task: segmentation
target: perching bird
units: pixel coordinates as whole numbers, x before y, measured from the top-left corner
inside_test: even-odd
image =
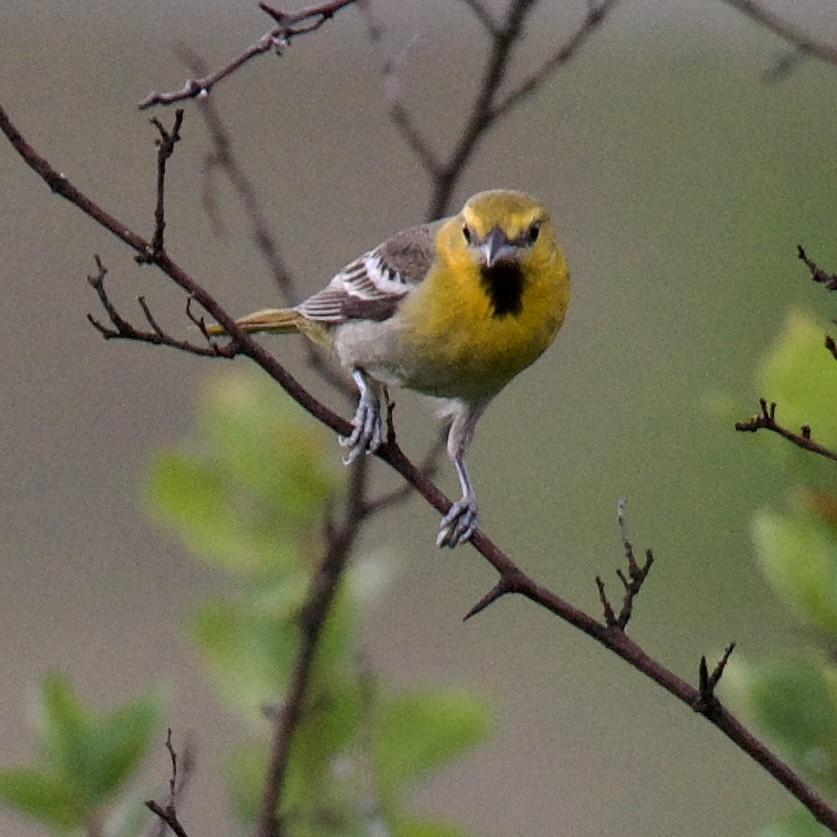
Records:
[[[489,403],[511,379],[536,360],[552,343],[564,319],[568,305],[570,284],[566,262],[544,204],[519,191],[493,190],[471,196],[458,215],[401,231],[349,264],[332,278],[326,287],[292,308],[262,310],[236,321],[249,332],[301,332],[316,340],[330,342],[343,365],[350,371],[360,393],[351,435],[338,440],[348,451],[344,461],[348,465],[361,454],[375,453],[382,441],[381,400],[384,386],[394,384],[445,400],[442,412],[451,418],[447,447],[463,492],[442,520],[436,545],[453,547],[470,539],[477,526],[477,500],[464,463],[464,455],[474,435],[475,425]],[[210,333],[223,333],[223,327],[211,326]]]

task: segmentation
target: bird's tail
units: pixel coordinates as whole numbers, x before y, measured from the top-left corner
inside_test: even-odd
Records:
[[[236,320],[237,325],[249,333],[265,332],[280,333],[292,333],[306,330],[307,321],[300,313],[291,308],[267,309],[258,311]],[[211,335],[222,335],[227,332],[222,325],[216,323],[207,326],[207,333]]]

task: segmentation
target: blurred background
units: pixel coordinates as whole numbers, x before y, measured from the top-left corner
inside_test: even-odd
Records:
[[[594,577],[602,574],[615,595],[621,558],[616,499],[627,495],[629,532],[637,548],[653,547],[658,562],[638,601],[630,632],[650,653],[694,683],[701,653],[713,660],[733,638],[741,655],[755,658],[800,641],[751,560],[750,519],[757,507],[782,501],[783,481],[752,437],[735,434],[731,422],[756,410],[755,369],[793,306],[828,314],[824,296],[795,257],[798,242],[824,267],[835,267],[835,68],[805,58],[782,80],[766,79],[787,51],[783,43],[721,2],[682,3],[624,0],[576,57],[487,136],[462,180],[454,205],[480,189],[502,186],[532,191],[549,203],[573,272],[573,305],[555,348],[497,399],[482,421],[470,458],[485,530],[537,579],[590,612],[599,613]],[[214,762],[240,731],[206,682],[181,633],[191,608],[225,581],[149,520],[143,497],[152,458],[189,435],[201,386],[228,364],[137,344],[103,341],[84,318],[99,305],[85,279],[99,254],[109,269],[109,289],[127,315],[142,292],[164,325],[184,331],[182,298],[159,272],[136,266],[129,252],[43,185],[1,142],[0,267],[3,288],[0,441],[0,751],[4,765],[31,760],[31,696],[45,672],[56,667],[71,675],[84,698],[105,709],[158,681],[168,685],[171,727],[195,740],[200,762],[180,815],[193,835],[236,834]],[[387,557],[394,579],[364,622],[369,657],[381,675],[399,684],[443,683],[480,691],[496,706],[496,732],[490,742],[421,790],[415,806],[452,817],[479,835],[742,835],[793,803],[785,791],[705,722],[595,644],[525,601],[506,599],[465,625],[460,618],[494,581],[492,570],[468,548],[442,554],[433,547],[437,514],[416,498],[376,519],[359,548]],[[390,233],[422,219],[431,195],[426,177],[388,119],[379,54],[356,10],[348,9],[315,35],[296,40],[281,58],[264,55],[212,93],[300,288],[312,293],[346,262]],[[216,69],[270,28],[254,3],[80,1],[72,5],[6,0],[0,9],[1,101],[26,137],[79,187],[142,235],[153,230],[155,132],[135,103],[152,90],[179,88],[187,74],[174,48],[183,43]],[[188,103],[182,142],[169,168],[167,244],[171,255],[236,314],[278,303],[277,292],[229,188],[219,183],[224,231],[217,235],[202,205],[207,130]],[[488,43],[464,2],[400,0],[376,6],[388,46],[409,49],[402,82],[404,101],[442,154],[455,142],[481,72]],[[519,48],[509,80],[521,79],[567,38],[586,12],[580,2],[542,5]],[[418,398],[398,396],[400,444],[418,457],[435,437],[434,415]],[[787,0],[770,6],[823,40],[837,45],[837,5]],[[295,340],[274,347],[303,381],[312,381]],[[143,773],[152,788],[163,788],[169,766],[161,746]],[[41,831],[0,809],[0,833],[28,837]],[[396,484],[381,463],[372,469],[383,486]],[[451,493],[456,483],[446,468],[440,482]]]

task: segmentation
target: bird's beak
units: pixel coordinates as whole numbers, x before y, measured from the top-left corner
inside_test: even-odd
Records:
[[[484,240],[480,248],[483,254],[485,266],[490,268],[494,266],[497,262],[514,254],[514,249],[510,244],[506,236],[499,228],[495,227],[488,234]]]

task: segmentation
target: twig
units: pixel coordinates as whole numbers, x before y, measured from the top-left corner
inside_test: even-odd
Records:
[[[490,13],[483,5],[480,0],[462,0],[463,4],[468,7],[490,36],[495,36],[497,32],[497,25]]]
[[[787,74],[797,56],[810,55],[832,65],[837,65],[837,48],[812,36],[753,0],[722,0],[729,6],[737,10],[781,38],[794,48],[794,56],[784,58],[774,70],[765,77],[771,80],[777,80]]]
[[[625,518],[625,498],[620,498],[617,507],[617,521],[619,526],[626,562],[628,566],[628,576],[620,568],[615,571],[625,590],[622,606],[617,616],[607,596],[604,583],[600,576],[596,576],[595,580],[603,609],[606,626],[623,632],[632,614],[634,600],[639,593],[654,561],[652,550],[646,550],[646,560],[641,566],[636,562],[632,545],[628,539]]]
[[[177,801],[185,789],[192,774],[193,760],[187,748],[184,761],[184,768],[179,774],[178,767],[178,757],[172,742],[172,732],[169,727],[165,744],[170,759],[171,767],[168,798],[165,808],[153,800],[149,800],[144,803],[161,821],[159,837],[163,837],[166,825],[170,828],[177,837],[188,837],[187,832],[180,822],[177,813]]]
[[[199,101],[198,112],[206,124],[212,147],[204,162],[204,172],[207,176],[204,193],[204,204],[213,219],[219,221],[217,214],[212,211],[216,203],[209,189],[209,176],[219,170],[225,174],[240,202],[251,228],[252,237],[258,251],[264,258],[286,303],[293,304],[299,301],[298,290],[283,257],[266,215],[259,202],[254,184],[241,165],[235,153],[232,138],[212,99],[204,98]],[[178,51],[181,58],[194,74],[206,74],[206,66],[200,57],[191,50],[181,47]]]
[[[116,339],[123,339],[167,346],[196,355],[203,356],[232,358],[240,351],[234,339],[222,345],[208,335],[201,321],[196,320],[190,309],[191,298],[187,302],[187,316],[202,329],[207,345],[200,345],[171,336],[162,329],[152,314],[144,298],[140,295],[137,300],[145,318],[151,327],[151,331],[139,330],[121,316],[110,299],[105,288],[104,281],[107,271],[98,255],[93,255],[99,272],[86,278],[95,291],[113,327],[108,327],[88,312],[87,319],[105,340]]]
[[[805,264],[808,268],[813,281],[824,285],[827,290],[837,290],[837,274],[829,274],[824,271],[812,260],[808,258],[805,251],[801,245],[797,245],[798,256]],[[837,344],[831,335],[826,335],[825,342],[825,347],[831,354],[834,359],[837,360]]]
[[[260,366],[296,401],[313,416],[340,435],[347,435],[352,432],[349,422],[336,414],[316,399],[266,350],[235,323],[235,318],[165,252],[153,256],[150,261],[201,306],[217,322],[221,324],[235,345],[235,350],[222,347],[211,349],[211,355],[225,357],[234,353],[244,354],[252,359]],[[27,165],[35,171],[53,191],[68,200],[97,223],[139,254],[149,253],[149,244],[143,238],[113,217],[73,185],[66,176],[60,173],[26,141],[11,121],[4,108],[0,107],[0,129]],[[167,341],[152,333],[135,338],[147,342],[181,348],[175,340]],[[121,334],[105,334],[106,329],[99,329],[107,337],[128,336]],[[196,352],[184,345],[183,350],[208,355],[210,351]]]
[[[801,245],[797,245],[798,258],[803,261],[810,271],[811,279],[815,282],[823,284],[827,290],[837,290],[837,274],[828,274],[823,270],[813,261],[809,259],[805,251]]]
[[[177,109],[172,130],[168,131],[156,117],[150,120],[159,131],[157,162],[157,198],[155,210],[155,227],[151,245],[150,254],[138,255],[135,260],[140,264],[149,262],[149,255],[160,255],[164,249],[165,211],[165,185],[166,167],[168,160],[172,155],[176,145],[181,140],[180,131],[184,116],[183,109]]]
[[[498,96],[515,49],[521,39],[528,18],[538,0],[510,0],[504,19],[497,23],[479,0],[462,0],[481,22],[491,41],[491,49],[470,112],[450,153],[444,159],[434,150],[421,131],[400,97],[400,73],[403,67],[403,52],[393,56],[383,49],[383,73],[390,117],[432,181],[433,190],[426,216],[429,220],[438,218],[449,212],[452,195],[482,138],[498,119],[509,114],[519,103],[538,90],[557,70],[571,59],[612,10],[619,0],[604,0],[589,4],[587,14],[578,29],[538,69],[502,98]],[[370,39],[381,47],[383,41],[381,25],[373,16],[368,4],[363,7]]]
[[[741,421],[734,424],[737,431],[754,432],[764,429],[774,432],[801,448],[837,462],[837,452],[811,439],[811,427],[806,424],[801,427],[800,433],[796,433],[778,424],[775,419],[776,403],[768,404],[765,398],[759,398],[760,412],[747,421]]]
[[[138,103],[139,109],[146,109],[154,105],[166,105],[193,98],[205,98],[216,84],[232,74],[252,59],[264,53],[272,50],[281,55],[283,51],[291,42],[294,37],[315,31],[343,8],[360,0],[331,0],[307,6],[292,13],[284,13],[264,3],[259,4],[260,8],[272,17],[277,25],[264,35],[255,43],[221,69],[200,78],[188,78],[181,90],[166,92],[153,92]]]

